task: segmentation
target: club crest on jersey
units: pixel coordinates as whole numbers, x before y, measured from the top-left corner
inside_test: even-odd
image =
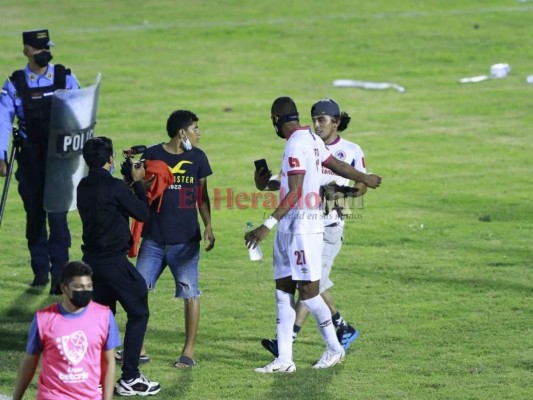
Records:
[[[346,157],[346,153],[342,150],[340,150],[335,153],[335,158],[339,159],[340,160],[344,160]]]
[[[88,347],[88,339],[83,331],[76,331],[71,334],[57,339],[62,343],[60,347],[63,353],[66,357],[73,365],[77,365],[81,361],[85,355]]]

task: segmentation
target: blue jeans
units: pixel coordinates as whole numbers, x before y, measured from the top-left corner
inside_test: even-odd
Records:
[[[198,272],[199,252],[200,246],[199,242],[194,242],[174,244],[161,244],[149,239],[143,239],[140,248],[136,265],[137,269],[144,278],[149,290],[154,289],[157,281],[166,267],[168,266],[175,280],[175,297],[184,298],[197,298],[201,293],[198,286]]]

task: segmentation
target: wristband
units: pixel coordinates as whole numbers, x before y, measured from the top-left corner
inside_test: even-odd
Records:
[[[269,229],[270,230],[277,224],[278,220],[276,219],[271,215],[263,222],[262,226],[263,225]]]

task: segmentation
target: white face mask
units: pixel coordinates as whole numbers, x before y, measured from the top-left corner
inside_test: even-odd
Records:
[[[183,146],[185,151],[189,151],[192,150],[193,147],[190,141],[187,136],[186,134],[185,136],[182,140]]]
[[[116,169],[116,165],[114,160],[109,170],[110,174],[113,175]]]

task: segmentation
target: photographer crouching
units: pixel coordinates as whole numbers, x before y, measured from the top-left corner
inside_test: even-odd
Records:
[[[109,306],[115,314],[117,300],[128,314],[124,340],[122,375],[116,385],[116,393],[122,396],[147,395],[157,394],[161,389],[159,383],[147,380],[139,371],[139,357],[149,317],[148,301],[146,284],[142,276],[127,258],[130,242],[129,216],[145,223],[149,216],[149,207],[143,184],[145,169],[143,163],[136,163],[131,170],[132,189],[125,181],[111,176],[115,169],[114,153],[111,139],[104,137],[93,137],[86,142],[83,149],[83,157],[89,168],[89,174],[81,180],[77,189],[77,206],[83,225],[82,248],[83,260],[93,267],[93,300],[101,304]]]

